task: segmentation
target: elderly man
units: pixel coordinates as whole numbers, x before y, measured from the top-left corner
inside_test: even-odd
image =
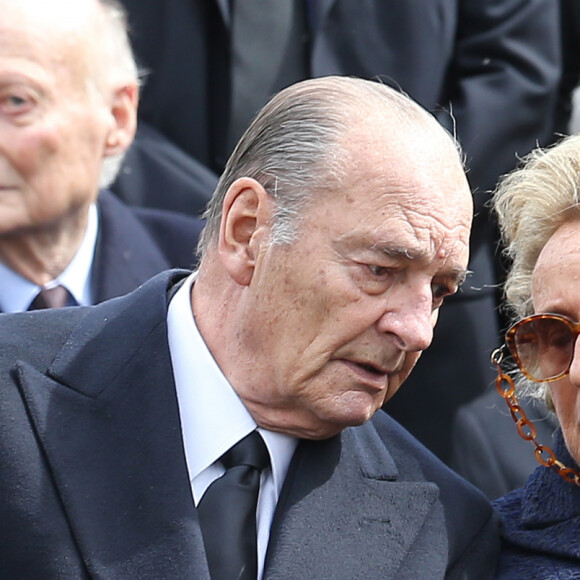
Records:
[[[475,207],[471,241],[470,276],[459,295],[450,300],[439,319],[432,347],[424,354],[403,390],[387,403],[386,410],[444,461],[450,459],[452,420],[458,407],[482,393],[496,378],[488,355],[501,343],[497,310],[497,243],[499,236],[486,204],[499,176],[514,168],[517,160],[551,132],[552,113],[560,71],[558,0],[198,0],[121,0],[128,10],[136,55],[151,73],[143,92],[140,119],[160,131],[191,156],[219,174],[223,170],[233,137],[238,137],[267,97],[294,81],[336,74],[381,80],[401,89],[434,114],[457,137],[464,150]],[[570,47],[570,58],[578,61],[576,47]],[[450,389],[449,384],[462,384],[462,389]]]
[[[106,185],[114,176],[119,163],[134,137],[138,96],[137,71],[128,42],[122,11],[112,2],[100,3],[95,0],[59,0],[49,3],[39,0],[0,0],[1,19],[0,24],[0,312],[26,311],[30,306],[88,305],[131,291],[155,274],[170,267],[191,265],[194,260],[192,249],[202,222],[174,214],[149,211],[132,212],[105,190],[98,197],[99,185]]]
[[[436,459],[379,408],[400,386],[431,339],[439,307],[462,283],[467,265],[472,201],[455,143],[431,116],[405,96],[372,81],[331,77],[299,83],[278,94],[259,114],[234,150],[208,209],[198,272],[164,272],[131,295],[93,307],[5,316],[0,327],[0,542],[0,578],[272,579],[345,579],[490,578],[495,565],[497,545],[495,521],[486,498]]]

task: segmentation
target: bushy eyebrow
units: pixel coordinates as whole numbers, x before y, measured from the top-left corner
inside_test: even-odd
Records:
[[[392,258],[397,259],[403,259],[415,261],[418,261],[427,257],[427,252],[421,251],[415,251],[405,246],[400,246],[400,247],[389,245],[379,244],[375,244],[372,249],[380,251]]]
[[[396,260],[402,260],[415,261],[428,260],[430,256],[428,252],[420,250],[415,250],[406,246],[397,246],[378,243],[373,245],[372,249],[379,251]],[[453,281],[454,284],[458,287],[464,283],[468,275],[469,271],[464,268],[452,268],[442,273],[443,277]]]

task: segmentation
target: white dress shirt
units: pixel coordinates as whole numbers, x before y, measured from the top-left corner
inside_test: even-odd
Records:
[[[175,294],[170,302],[167,320],[169,345],[178,399],[184,445],[194,501],[196,506],[209,485],[224,473],[225,469],[218,460],[225,452],[257,427],[256,423],[220,369],[206,345],[196,325],[191,306],[191,290],[197,274],[193,272]],[[271,467],[262,472],[257,512],[258,544],[258,578],[262,577],[265,558],[273,516],[287,470],[297,443],[296,438],[258,428],[269,451]]]
[[[46,288],[62,285],[68,290],[78,305],[93,305],[93,299],[91,285],[91,272],[98,231],[98,213],[95,203],[89,208],[87,226],[81,245],[67,267],[58,278],[47,284]],[[5,313],[26,311],[31,303],[42,288],[21,276],[0,262],[0,311]]]

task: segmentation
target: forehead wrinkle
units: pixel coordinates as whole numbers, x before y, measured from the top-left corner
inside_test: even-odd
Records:
[[[447,232],[451,232],[457,229],[469,229],[472,217],[472,212],[470,204],[464,204],[458,199],[456,204],[450,204],[439,196],[434,194],[417,196],[416,194],[410,193],[406,204],[402,203],[401,206],[402,212],[414,229],[423,229],[434,230],[433,226],[437,225]],[[461,223],[463,219],[467,220],[467,223]],[[431,226],[428,222],[434,222]]]
[[[440,259],[443,263],[438,275],[453,280],[455,284],[460,285],[465,281],[468,272],[467,268],[453,264],[447,265],[448,258],[457,255],[454,249],[459,244],[468,245],[469,233],[469,228],[467,224],[458,223],[459,219],[453,220],[449,226],[446,217],[439,215],[434,211],[429,213],[428,208],[419,209],[400,204],[400,210],[406,224],[403,241],[384,239],[373,244],[373,249],[381,252],[393,259],[401,261],[417,262],[427,264],[435,263]],[[465,230],[466,234],[465,238],[461,235],[460,230]]]
[[[430,261],[436,257],[444,243],[454,238],[453,231],[464,229],[468,232],[469,228],[456,222],[449,228],[439,217],[425,211],[423,212],[401,205],[399,209],[404,219],[402,220],[395,215],[391,216],[403,225],[396,238],[403,238],[403,242],[387,237],[374,243],[372,247],[394,258],[404,258],[415,261]],[[461,235],[458,235],[455,241],[461,241]]]
[[[422,262],[431,262],[431,252],[424,250],[414,249],[404,246],[396,246],[389,244],[378,243],[373,245],[372,249],[377,250],[394,259],[399,261]],[[467,268],[453,266],[445,271],[443,275],[453,280],[458,286],[462,285],[465,281],[469,272]]]
[[[68,97],[84,92],[87,67],[78,50],[68,52],[68,59],[63,50],[59,53],[52,46],[39,44],[38,57],[32,55],[20,56],[7,60],[0,54],[0,66],[1,84],[6,85],[23,84],[31,86],[45,98],[54,102],[58,94],[68,90]],[[50,55],[42,58],[43,54]]]

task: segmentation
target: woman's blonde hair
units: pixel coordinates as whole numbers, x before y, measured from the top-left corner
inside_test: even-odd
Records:
[[[555,231],[563,224],[572,220],[580,219],[580,134],[564,139],[552,147],[536,149],[523,159],[520,167],[502,178],[493,196],[492,204],[497,215],[506,255],[510,264],[505,285],[506,304],[515,320],[533,313],[532,294],[532,274],[541,251]],[[545,395],[542,384],[530,384],[522,380],[519,385],[527,385],[526,390],[535,395]]]

